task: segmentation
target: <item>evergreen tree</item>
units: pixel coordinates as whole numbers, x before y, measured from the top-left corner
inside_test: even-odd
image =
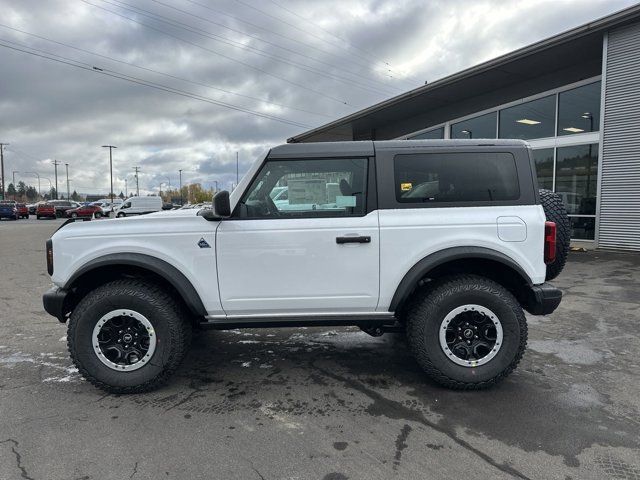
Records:
[[[38,192],[37,191],[34,187],[30,186],[28,186],[26,190],[26,196],[29,201],[33,201],[37,200],[38,196]]]

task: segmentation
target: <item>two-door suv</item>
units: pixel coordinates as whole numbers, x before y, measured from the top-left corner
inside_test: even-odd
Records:
[[[110,392],[142,392],[160,385],[177,367],[187,351],[193,326],[220,328],[315,325],[357,325],[373,336],[401,326],[419,365],[436,381],[451,388],[476,389],[493,385],[514,370],[523,355],[528,337],[524,309],[535,315],[552,313],[560,303],[562,292],[545,281],[557,275],[563,267],[568,246],[568,220],[557,195],[538,190],[534,165],[526,142],[505,140],[441,141],[422,140],[287,144],[274,148],[257,160],[232,194],[224,191],[214,196],[212,209],[171,211],[139,217],[63,225],[46,244],[47,266],[55,286],[44,295],[45,310],[68,325],[68,344],[72,359],[84,378]],[[272,192],[287,187],[287,199],[274,203]]]

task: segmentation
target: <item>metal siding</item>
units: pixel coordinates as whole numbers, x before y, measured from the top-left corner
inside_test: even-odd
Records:
[[[599,247],[634,250],[640,250],[640,24],[635,24],[609,32],[607,44],[604,122],[601,174],[601,193],[599,215]]]

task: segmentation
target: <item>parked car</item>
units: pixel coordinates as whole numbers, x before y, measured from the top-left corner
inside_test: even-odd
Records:
[[[65,213],[67,217],[72,218],[90,218],[95,216],[95,218],[100,218],[103,216],[103,212],[102,208],[98,205],[87,205],[85,206],[81,206],[77,208],[67,210]]]
[[[114,209],[115,216],[119,218],[132,215],[138,215],[156,212],[163,210],[163,203],[161,198],[157,196],[138,196],[129,198],[119,206]]]
[[[56,209],[55,205],[49,202],[42,202],[38,204],[36,211],[36,219],[47,218],[57,218]]]
[[[16,202],[12,201],[0,201],[0,219],[5,218],[16,220],[20,219],[20,215],[18,211]]]
[[[48,202],[55,206],[56,213],[57,218],[64,217],[67,210],[78,208],[80,206],[77,202],[65,200],[52,200]]]
[[[280,145],[255,162],[233,193],[222,191],[213,198],[213,209],[166,212],[128,221],[73,223],[57,230],[46,245],[47,268],[55,287],[43,296],[45,311],[68,324],[67,337],[70,354],[81,375],[97,387],[116,393],[140,393],[161,385],[177,368],[187,350],[194,320],[204,327],[227,329],[270,326],[355,325],[374,337],[389,331],[406,331],[407,346],[427,376],[447,387],[464,390],[485,389],[503,380],[518,366],[527,345],[527,311],[533,315],[551,314],[561,302],[562,291],[547,282],[561,273],[568,252],[570,223],[560,197],[551,192],[538,191],[530,148],[521,140],[491,140],[491,146],[482,140],[438,140],[305,143]],[[289,201],[306,209],[279,210],[270,195],[274,187],[287,180]],[[403,194],[433,179],[440,179],[438,189],[409,198]],[[328,196],[326,185],[337,183],[339,192]]]
[[[45,203],[43,202],[34,202],[36,203],[28,204],[27,206],[30,215],[35,215],[36,213],[36,209],[39,203]]]
[[[20,218],[28,218],[29,216],[29,210],[26,204],[22,203],[17,203],[16,205]]]

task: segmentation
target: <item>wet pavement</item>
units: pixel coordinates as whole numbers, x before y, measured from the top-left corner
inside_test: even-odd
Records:
[[[41,308],[41,293],[49,287],[44,258],[44,242],[60,222],[54,221],[0,222],[0,479],[125,479],[129,478],[310,479],[322,480],[416,478],[640,479],[640,255],[599,252],[575,253],[556,283],[566,295],[558,311],[547,317],[529,317],[529,347],[519,368],[499,387],[480,392],[452,392],[433,384],[423,375],[409,353],[401,335],[391,334],[375,339],[354,328],[270,329],[196,332],[193,347],[183,366],[164,388],[149,394],[124,396],[106,395],[81,379],[67,356],[65,327],[49,316]]]

